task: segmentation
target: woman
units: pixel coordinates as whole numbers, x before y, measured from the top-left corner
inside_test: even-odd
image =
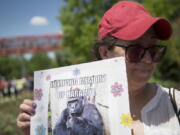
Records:
[[[170,24],[166,19],[152,17],[146,10],[143,6],[138,3],[134,2],[127,1],[123,1],[116,4],[104,14],[99,25],[99,35],[98,39],[93,48],[97,59],[105,59],[109,58],[122,56],[126,58],[126,63],[128,82],[129,91],[130,109],[133,120],[132,134],[137,135],[179,135],[180,133],[179,124],[167,92],[167,88],[165,88],[157,84],[153,83],[148,83],[148,81],[153,72],[156,67],[157,62],[161,59],[167,47],[158,45],[158,40],[166,40],[170,38],[172,31]],[[29,134],[29,124],[30,116],[36,112],[34,111],[35,105],[32,100],[25,100],[20,106],[21,113],[19,115],[17,119],[17,125],[22,128],[25,134]],[[180,97],[180,93],[176,93],[176,97]]]

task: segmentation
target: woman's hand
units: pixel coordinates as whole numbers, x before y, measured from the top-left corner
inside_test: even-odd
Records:
[[[27,99],[25,99],[22,104],[21,103],[19,107],[20,109],[20,113],[17,118],[17,126],[23,131],[25,135],[30,135],[30,121],[31,115],[32,117],[35,113],[36,104],[31,100]]]

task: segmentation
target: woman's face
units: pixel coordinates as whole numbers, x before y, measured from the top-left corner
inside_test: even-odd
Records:
[[[127,75],[128,79],[129,87],[132,87],[132,89],[137,89],[145,85],[149,79],[153,72],[156,66],[156,62],[155,64],[151,59],[151,57],[148,51],[147,50],[145,54],[140,61],[136,63],[130,62],[126,60]],[[132,41],[128,41],[120,40],[117,42],[115,43],[117,44],[125,46],[134,45],[140,45],[144,47],[149,47],[156,44],[157,40],[155,32],[153,29],[151,29],[145,33],[142,37],[136,40]],[[125,56],[125,49],[121,47],[115,46],[113,50],[109,50],[107,53],[107,58],[117,57],[121,56]],[[98,50],[101,51],[101,50],[102,49]]]

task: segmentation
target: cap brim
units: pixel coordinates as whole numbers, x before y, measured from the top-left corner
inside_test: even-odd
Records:
[[[154,27],[157,34],[158,39],[163,40],[167,40],[171,37],[172,33],[172,29],[170,24],[169,21],[163,18],[153,17],[147,17],[149,18],[144,18],[133,21],[131,24],[129,24],[123,28],[118,28],[120,29],[119,31],[117,27],[117,29],[111,33],[109,34],[111,35],[118,38],[125,40],[135,40],[142,36],[145,32],[153,26]]]

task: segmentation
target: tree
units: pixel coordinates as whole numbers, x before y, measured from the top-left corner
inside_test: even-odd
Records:
[[[68,52],[70,52],[67,48],[63,48],[65,49],[61,49],[64,51],[58,51],[55,53],[57,65],[59,67],[71,65],[72,64],[71,60],[72,61],[71,57],[71,53]]]
[[[22,74],[21,70],[22,72],[21,60],[17,57],[5,56],[1,56],[0,59],[1,66],[0,67],[0,75],[4,76],[6,79],[10,79],[14,77],[20,77]],[[22,59],[25,61],[23,58]]]
[[[61,10],[61,15],[59,19],[63,26],[63,30],[65,34],[65,37],[63,41],[63,45],[70,48],[69,50],[71,54],[72,62],[73,63],[87,62],[88,61],[93,59],[91,51],[92,45],[97,36],[97,29],[99,21],[104,12],[114,3],[118,1],[116,0],[67,0],[63,0],[67,3],[66,4]]]
[[[56,65],[53,65],[53,63],[51,59],[47,56],[48,55],[44,53],[42,54],[34,54],[30,60],[28,62],[28,68],[27,66],[28,70],[28,74],[30,75],[34,75],[33,74],[34,71],[46,69],[52,68]]]
[[[149,11],[155,16],[162,16],[171,20],[171,21],[175,21],[180,15],[180,4],[179,0],[144,0],[143,3],[143,4],[148,10]]]

